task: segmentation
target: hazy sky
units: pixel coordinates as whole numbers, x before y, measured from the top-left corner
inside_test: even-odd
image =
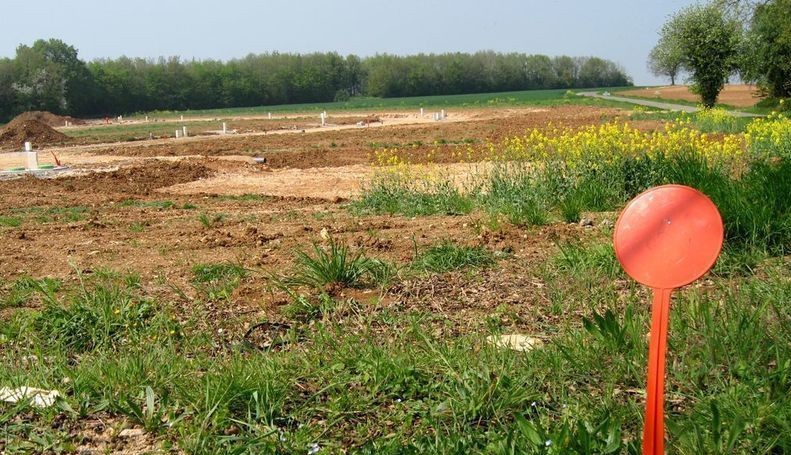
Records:
[[[179,56],[190,59],[226,59],[270,51],[290,52],[333,51],[364,56],[380,53],[404,54],[485,50],[579,56],[596,56],[610,59],[622,65],[638,85],[666,83],[653,77],[646,69],[646,56],[656,42],[658,30],[670,14],[696,1],[692,0],[416,0],[367,1],[317,0],[266,1],[240,0],[179,2],[167,0],[68,0],[11,1],[4,0],[0,17],[0,57],[12,57],[20,43],[30,44],[38,38],[58,38],[77,48],[83,60],[124,55],[135,57]]]

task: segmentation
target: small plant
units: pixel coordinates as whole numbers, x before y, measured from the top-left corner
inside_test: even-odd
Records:
[[[247,277],[247,270],[239,265],[224,263],[217,264],[201,264],[193,266],[193,276],[192,283],[200,293],[204,295],[206,299],[210,301],[221,300],[228,300],[233,292],[238,286],[243,278]]]
[[[620,323],[613,312],[609,309],[602,315],[594,311],[591,319],[587,318],[583,318],[583,326],[587,332],[601,339],[615,351],[623,350],[631,346],[631,339],[629,336],[628,325],[633,318],[633,312],[631,306],[629,306],[624,316],[624,324]]]
[[[220,195],[213,197],[222,201],[248,202],[258,202],[265,201],[268,197],[260,194],[245,193],[240,195]]]
[[[164,427],[167,422],[172,424],[172,420],[169,418],[166,400],[158,399],[152,387],[146,386],[143,391],[143,405],[139,405],[140,398],[132,398],[128,396],[121,397],[116,405],[120,412],[131,417],[146,429],[147,431],[156,433]]]
[[[282,311],[284,316],[289,319],[293,319],[305,321],[310,321],[319,318],[328,312],[334,307],[336,303],[330,296],[325,293],[321,293],[320,295],[314,298],[309,296],[293,294],[291,303],[283,307]]]
[[[147,322],[154,314],[154,308],[151,302],[137,297],[131,291],[135,288],[122,285],[112,277],[99,277],[97,283],[89,287],[86,283],[81,282],[79,293],[73,297],[71,303],[66,305],[59,302],[52,293],[45,300],[46,307],[36,319],[35,324],[44,341],[48,343],[53,343],[69,351],[84,352],[99,348],[115,346],[127,340],[130,335],[144,330]]]
[[[135,233],[139,233],[144,231],[147,223],[135,222],[130,225],[129,229],[130,231]]]
[[[37,207],[33,207],[25,210],[36,214],[35,220],[40,223],[47,223],[59,221],[68,222],[76,222],[82,220],[88,212],[88,207],[76,206],[74,207],[53,207],[47,208]]]
[[[36,279],[29,277],[21,277],[14,282],[10,289],[0,295],[0,308],[7,307],[17,307],[23,305],[27,302],[38,292],[45,296],[53,296],[55,292],[59,290],[61,285],[60,281],[55,279],[49,278]]]
[[[578,242],[567,242],[569,243],[559,244],[560,254],[554,257],[554,264],[561,270],[570,272],[576,275],[584,276],[593,273],[597,273],[609,277],[615,277],[622,273],[621,268],[615,256],[614,248],[611,243],[604,243],[592,245],[584,245]]]
[[[175,207],[175,203],[169,200],[155,201],[145,201],[130,199],[126,199],[120,203],[120,207],[132,207],[149,208],[153,208],[163,210],[169,209]]]
[[[439,273],[460,269],[466,267],[483,267],[491,265],[495,262],[492,254],[488,251],[481,247],[460,247],[448,241],[446,241],[427,250],[418,255],[413,261],[412,266],[416,270]]]
[[[17,227],[21,225],[22,223],[22,219],[18,217],[10,216],[0,216],[0,226],[13,227]]]
[[[369,275],[372,282],[381,288],[388,288],[398,276],[400,270],[396,264],[378,259],[369,259],[368,268]]]
[[[300,250],[296,252],[297,266],[296,275],[290,281],[296,284],[305,285],[318,289],[330,286],[352,287],[361,285],[364,276],[370,272],[373,262],[364,256],[362,249],[353,254],[347,246],[339,243],[330,236],[328,248],[323,248],[313,242],[312,254]]]
[[[201,213],[198,218],[201,225],[205,228],[209,228],[217,224],[222,223],[226,219],[226,215],[221,213],[215,214],[211,216],[205,213]]]

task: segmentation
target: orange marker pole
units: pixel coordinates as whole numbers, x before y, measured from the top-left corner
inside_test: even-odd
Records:
[[[670,299],[672,289],[653,289],[654,297],[652,307],[652,316],[651,333],[649,343],[649,350],[646,407],[645,424],[643,443],[643,455],[664,455],[664,381],[666,361],[667,339]]]
[[[643,448],[643,453],[650,455],[664,455],[664,384],[670,299],[673,290],[690,283],[704,275],[714,264],[722,246],[724,229],[719,212],[710,199],[695,189],[679,185],[665,185],[647,190],[630,201],[619,216],[613,236],[616,256],[626,272],[637,281],[651,288],[654,292],[646,390],[646,409]]]

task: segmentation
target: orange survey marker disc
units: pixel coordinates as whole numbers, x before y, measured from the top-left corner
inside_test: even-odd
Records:
[[[647,455],[664,455],[664,413],[663,404],[665,363],[670,296],[673,289],[690,283],[704,275],[714,264],[721,250],[724,232],[722,220],[716,207],[710,199],[695,189],[680,185],[666,185],[649,189],[629,202],[619,217],[614,230],[614,243],[616,256],[626,272],[638,282],[652,288],[654,293],[648,367],[646,413],[643,446],[643,453]]]

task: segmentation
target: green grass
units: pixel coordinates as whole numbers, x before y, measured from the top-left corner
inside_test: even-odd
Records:
[[[18,307],[26,304],[39,292],[46,294],[52,293],[58,290],[61,285],[60,281],[50,278],[35,279],[28,276],[24,276],[17,279],[6,289],[0,290],[0,309],[8,307]]]
[[[222,213],[218,213],[211,215],[204,213],[198,215],[198,220],[204,228],[210,228],[214,226],[222,223],[227,217],[227,215]]]
[[[167,200],[151,201],[147,201],[130,199],[126,199],[119,204],[120,207],[128,207],[151,208],[163,210],[173,208],[177,206],[173,201]]]
[[[242,203],[251,202],[263,202],[271,199],[267,196],[256,194],[243,194],[241,195],[218,195],[212,196],[212,199],[223,201],[244,202]]]
[[[223,263],[216,264],[200,264],[193,266],[192,271],[193,274],[192,283],[203,299],[210,301],[223,300],[229,300],[233,292],[239,285],[244,278],[248,275],[248,271],[243,267],[235,264]]]
[[[415,183],[397,179],[377,179],[350,208],[356,213],[388,213],[409,216],[442,214],[449,215],[467,214],[475,210],[485,210],[493,217],[503,217],[516,226],[539,225],[554,221],[577,221],[583,211],[616,211],[636,195],[654,186],[671,183],[688,185],[708,195],[717,206],[724,220],[726,243],[729,247],[762,250],[778,256],[787,253],[791,247],[791,198],[791,161],[786,159],[754,160],[737,179],[729,167],[694,154],[684,153],[671,156],[659,155],[615,160],[611,163],[583,162],[572,168],[561,162],[549,161],[543,165],[515,162],[495,165],[475,186],[462,191],[449,182]]]
[[[725,116],[715,116],[707,115],[706,111],[702,111],[692,114],[669,111],[658,111],[647,110],[631,113],[630,120],[651,120],[671,122],[682,120],[687,120],[691,121],[693,127],[705,133],[727,133],[731,134],[744,132],[749,124],[754,119],[741,117]]]
[[[175,137],[175,131],[183,126],[187,127],[189,135],[203,134],[207,131],[216,131],[222,128],[220,121],[203,121],[168,122],[168,123],[152,121],[148,123],[122,124],[116,124],[70,128],[61,131],[71,137],[93,141],[128,141],[148,139],[150,134],[156,137],[162,136],[171,138]],[[137,120],[142,120],[142,116]]]
[[[558,245],[559,253],[554,259],[556,268],[574,276],[583,276],[592,275],[595,277],[600,277],[615,278],[623,276],[620,264],[617,261],[612,243],[607,243],[587,245],[577,242],[566,242]]]
[[[304,112],[337,111],[385,109],[418,109],[422,107],[430,109],[476,107],[533,106],[549,106],[567,104],[601,106],[626,106],[626,104],[596,99],[589,99],[567,94],[569,90],[560,89],[556,90],[537,90],[457,95],[424,96],[420,97],[394,98],[355,97],[346,102],[336,102],[264,106],[241,108],[154,112],[146,114],[152,119],[172,119],[184,115],[192,118],[199,117],[216,117],[246,115],[265,115],[270,112],[274,115]],[[141,119],[145,114],[137,114],[128,118]]]
[[[34,206],[30,207],[13,209],[14,217],[29,218],[38,223],[67,222],[75,222],[83,220],[89,212],[88,208],[83,206],[61,207],[46,207]]]
[[[18,227],[22,224],[22,220],[20,217],[10,216],[0,216],[0,226],[11,227]]]
[[[411,187],[410,184],[399,179],[384,178],[373,182],[364,192],[361,199],[351,202],[350,207],[356,214],[402,214],[406,216],[420,216],[440,214],[453,215],[460,215],[470,213],[474,207],[474,201],[451,184],[447,183],[436,185],[426,185],[420,188]]]
[[[392,276],[392,268],[385,262],[371,259],[366,257],[362,249],[353,252],[347,245],[337,242],[334,238],[330,237],[326,246],[314,243],[310,251],[297,250],[295,253],[297,266],[293,276],[288,280],[288,284],[303,285],[318,289],[336,286],[345,287],[359,287],[364,285],[373,273],[373,280],[381,283],[386,281]]]
[[[75,423],[102,412],[110,425],[122,418],[155,436],[160,451],[172,447],[191,453],[305,453],[315,445],[325,452],[392,453],[639,453],[643,410],[640,390],[644,383],[649,315],[644,293],[613,289],[609,279],[593,280],[586,289],[569,285],[565,267],[548,266],[560,279],[546,286],[560,286],[564,308],[581,312],[580,323],[560,327],[545,346],[528,354],[496,349],[483,340],[490,332],[440,336],[432,328],[432,318],[421,312],[394,313],[375,308],[306,322],[298,337],[287,337],[286,349],[275,352],[250,351],[231,346],[219,349],[196,317],[177,324],[169,307],[147,297],[135,279],[111,274],[44,295],[49,304],[39,312],[19,312],[0,327],[1,384],[29,384],[60,390],[65,398],[53,409],[37,409],[25,404],[0,404],[6,452],[67,451],[79,444],[79,434],[68,430]],[[791,312],[786,304],[791,294],[786,266],[767,268],[765,278],[719,279],[709,287],[686,289],[675,295],[670,321],[667,408],[668,450],[672,453],[784,453],[791,450],[791,345]],[[350,304],[325,300],[322,310],[335,313]],[[215,279],[223,268],[199,272],[204,279]],[[50,424],[59,413],[65,421],[60,427]],[[39,362],[20,361],[34,354]]]
[[[416,270],[427,272],[439,273],[451,271],[469,267],[485,267],[495,264],[493,254],[482,247],[458,246],[448,240],[437,245],[433,246],[418,254],[411,264],[412,268]]]

